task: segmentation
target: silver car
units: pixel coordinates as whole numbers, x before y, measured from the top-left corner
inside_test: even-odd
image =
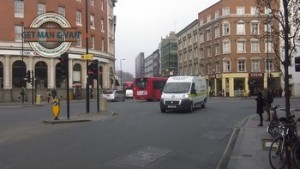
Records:
[[[124,91],[120,90],[106,90],[108,91],[104,91],[102,95],[102,97],[106,98],[106,100],[111,101],[125,101],[125,98]]]

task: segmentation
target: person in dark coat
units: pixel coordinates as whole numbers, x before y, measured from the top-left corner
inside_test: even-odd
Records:
[[[258,95],[256,99],[257,104],[257,108],[256,113],[259,114],[260,118],[260,124],[257,126],[263,126],[263,115],[262,115],[264,112],[264,104],[265,102],[262,96],[262,92],[258,92]]]

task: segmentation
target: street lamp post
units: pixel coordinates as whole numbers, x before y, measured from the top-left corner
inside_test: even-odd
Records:
[[[120,85],[121,89],[123,89],[122,86],[123,88],[122,79],[122,73],[123,75],[122,70],[122,60],[126,60],[123,58],[121,59],[120,60]]]

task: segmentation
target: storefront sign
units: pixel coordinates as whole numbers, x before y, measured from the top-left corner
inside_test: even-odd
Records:
[[[249,78],[263,78],[264,76],[264,74],[262,73],[249,73]]]
[[[48,57],[57,57],[61,55],[67,51],[70,47],[72,42],[76,42],[81,36],[81,32],[77,31],[76,28],[72,28],[70,24],[65,17],[56,13],[46,13],[40,15],[34,19],[29,28],[25,28],[22,34],[24,41],[29,43],[33,50],[41,56]]]

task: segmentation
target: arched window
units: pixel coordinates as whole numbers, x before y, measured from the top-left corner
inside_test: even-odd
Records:
[[[12,70],[12,84],[13,88],[18,87],[22,87],[26,85],[25,81],[24,80],[26,72],[26,67],[24,62],[22,61],[16,61],[13,63]]]
[[[35,64],[35,76],[37,84],[35,84],[39,87],[43,88],[47,88],[48,86],[48,82],[47,67],[46,63],[42,61],[40,61]]]

